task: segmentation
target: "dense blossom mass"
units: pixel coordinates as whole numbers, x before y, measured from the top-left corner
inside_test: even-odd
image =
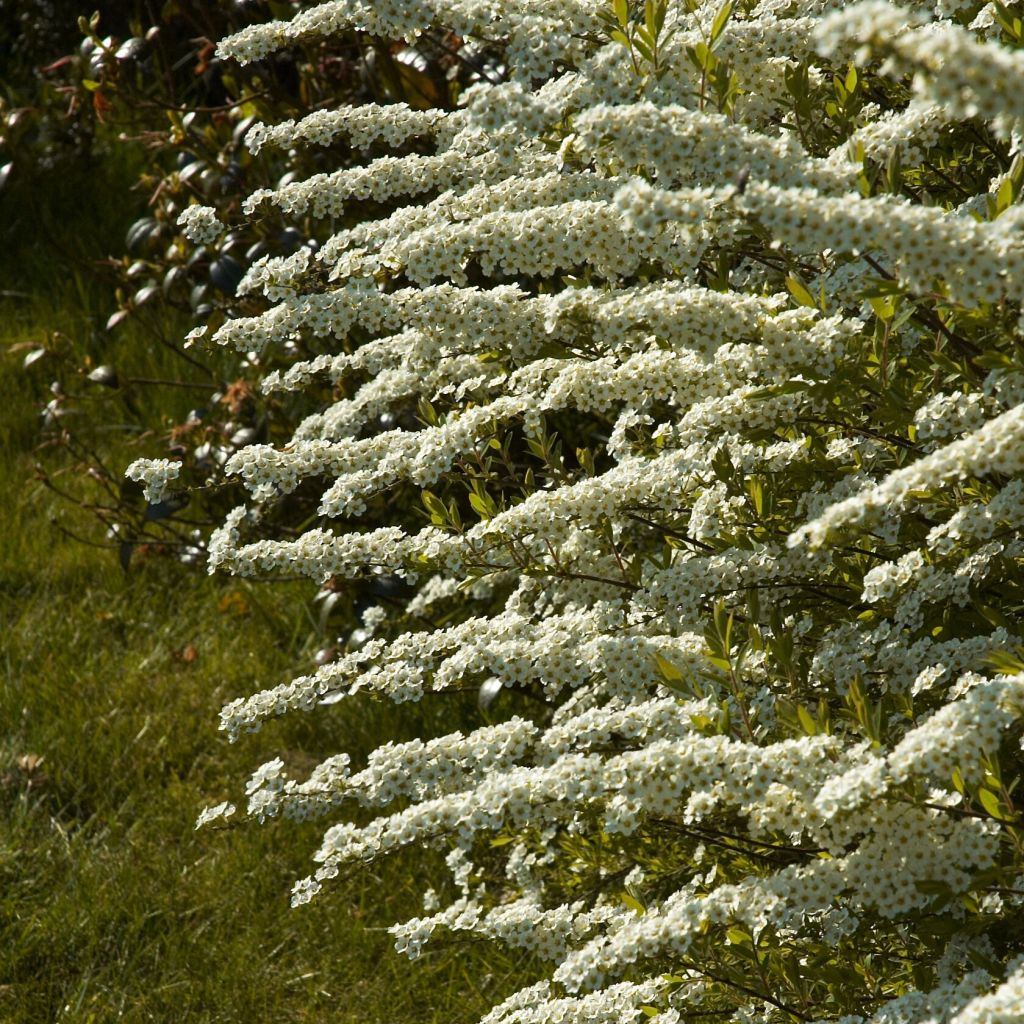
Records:
[[[318,243],[253,265],[241,291],[266,297],[266,311],[193,332],[261,359],[270,350],[291,363],[265,376],[267,393],[328,387],[333,397],[283,445],[249,444],[226,463],[249,494],[210,541],[210,568],[251,575],[298,572],[335,588],[398,579],[401,599],[372,607],[340,656],[316,671],[227,704],[221,725],[232,738],[274,716],[359,700],[429,701],[479,691],[476,726],[376,750],[362,765],[343,752],[298,779],[276,758],[256,771],[246,789],[250,817],[327,818],[315,874],[295,884],[293,903],[307,903],[350,865],[410,846],[441,851],[451,882],[424,894],[423,916],[393,926],[397,949],[415,958],[427,943],[463,933],[533,954],[539,980],[495,1005],[486,1023],[676,1021],[1009,1024],[1024,1017],[1024,828],[1013,787],[1021,766],[1024,666],[1019,657],[1024,511],[1023,207],[1024,33],[1014,6],[958,0],[914,2],[575,0],[334,0],[223,40],[219,54],[245,63],[343,31],[410,42],[440,26],[466,55],[501,46],[470,88],[427,110],[396,102],[323,111],[248,132],[250,148],[346,145],[356,157],[336,171],[249,195],[243,214],[283,211]],[[313,487],[320,496],[317,521],[281,536],[266,525],[287,494]],[[130,468],[154,502],[175,485],[178,464],[159,459]],[[223,230],[215,211],[194,207],[181,220],[197,244]],[[233,813],[227,802],[202,814],[203,822]]]

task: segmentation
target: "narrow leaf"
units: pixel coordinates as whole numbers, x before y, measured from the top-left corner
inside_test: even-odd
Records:
[[[712,47],[721,36],[732,14],[734,6],[733,0],[727,0],[716,16],[712,25],[710,37]]]
[[[796,275],[789,275],[785,281],[787,288],[793,297],[800,305],[812,308],[816,308],[817,305],[812,295],[804,283]]]
[[[1009,814],[997,795],[989,789],[982,788],[978,791],[977,798],[979,802],[986,812],[992,817],[1000,821],[1011,821],[1013,816]]]

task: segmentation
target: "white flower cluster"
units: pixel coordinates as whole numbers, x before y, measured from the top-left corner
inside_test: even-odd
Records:
[[[177,220],[177,224],[182,227],[187,238],[199,245],[204,245],[216,240],[224,230],[224,226],[218,218],[216,212],[213,208],[196,204],[192,204],[182,211]]]
[[[919,163],[924,157],[928,147],[938,141],[941,128],[949,123],[951,116],[945,107],[939,104],[913,101],[902,110],[889,111],[868,123],[851,135],[848,141],[830,153],[830,158],[840,163],[855,155],[858,146],[863,146],[864,155],[874,160],[885,160],[896,150],[907,165]]]
[[[866,200],[855,195],[831,198],[812,188],[783,187],[767,182],[751,183],[740,196],[732,186],[687,188],[670,192],[654,187],[643,179],[634,179],[617,193],[617,202],[628,223],[646,236],[668,221],[695,225],[710,218],[733,224],[754,216],[772,236],[802,254],[829,250],[856,255],[871,250],[896,263],[899,279],[915,291],[927,291],[936,277],[945,280],[951,296],[967,305],[996,301],[1005,296],[1018,294],[1024,286],[1024,246],[1017,226],[1023,213],[1019,206],[994,223],[981,223],[965,217],[952,217],[944,210],[912,204],[904,199],[881,195]]]
[[[908,17],[906,10],[882,0],[869,0],[848,11],[839,11],[823,19],[816,29],[815,38],[818,51],[828,57],[852,42],[859,44],[854,59],[861,64],[879,52],[887,57],[883,66],[887,73],[912,73],[914,93],[944,108],[951,118],[962,119],[980,117],[990,122],[997,133],[1007,138],[1024,127],[1024,108],[1021,89],[1024,84],[1024,57],[1011,49],[979,42],[971,31],[960,26],[952,18],[926,24],[923,16]]]
[[[915,914],[945,915],[929,942],[907,947],[914,979],[849,997],[867,1015],[821,1016],[857,1024],[1018,1021],[1024,998],[1019,962],[999,977],[965,961],[967,940],[1009,959],[983,931],[1020,897],[999,869],[1008,822],[1020,822],[992,758],[1024,714],[1024,675],[985,667],[1020,636],[1018,621],[990,592],[1017,594],[1024,541],[1024,392],[1017,349],[986,363],[973,338],[1003,338],[1024,293],[1024,217],[1000,137],[1019,143],[1022,60],[970,3],[668,3],[656,61],[639,30],[661,5],[606,5],[630,33],[610,39],[601,6],[574,0],[333,0],[222,41],[222,57],[257,61],[278,48],[352,29],[397,40],[436,26],[504,47],[508,80],[472,85],[449,111],[370,103],[249,130],[250,150],[347,142],[362,163],[247,197],[247,215],[266,204],[320,226],[320,246],[252,265],[239,292],[266,300],[265,312],[220,323],[212,340],[280,360],[263,389],[298,392],[323,378],[336,397],[297,425],[287,445],[247,445],[224,465],[248,495],[210,539],[208,565],[242,574],[300,573],[318,581],[402,576],[414,595],[364,612],[363,641],[315,671],[226,704],[220,724],[232,740],[272,717],[372,697],[423,702],[470,690],[490,717],[427,740],[385,744],[357,764],[343,751],[296,780],[277,757],[255,771],[246,789],[249,817],[328,818],[315,873],[295,884],[293,903],[308,902],[347,864],[426,844],[445,850],[452,884],[424,895],[424,915],[392,927],[398,950],[416,957],[435,934],[462,932],[528,951],[551,964],[548,976],[495,1006],[485,1024],[662,1020],[708,1015],[738,1022],[814,1019],[765,989],[763,941],[797,967],[902,950]],[[315,520],[281,540],[262,512],[301,488],[318,496]],[[181,464],[140,460],[128,469],[158,501]],[[985,174],[966,176],[935,152],[951,138],[984,154]],[[210,209],[190,207],[180,221],[196,242],[223,230]],[[912,183],[899,196],[875,187],[887,161]],[[799,68],[828,118],[807,119]],[[950,202],[935,202],[923,183],[952,182]],[[861,965],[833,988],[853,987],[877,968]],[[356,219],[365,199],[387,207],[378,220]],[[202,814],[200,824],[234,812],[225,803]]]
[[[138,459],[127,467],[125,473],[126,477],[142,484],[146,500],[152,504],[158,503],[164,499],[171,484],[180,477],[182,466],[180,461],[165,459]]]
[[[507,39],[509,63],[523,82],[547,73],[554,62],[572,60],[582,49],[579,42],[573,42],[570,27],[578,32],[591,32],[598,27],[592,5],[574,0],[564,0],[524,3],[508,0],[489,2],[478,0],[377,0],[371,5],[354,0],[329,0],[300,13],[290,21],[278,21],[248,27],[220,43],[217,54],[245,63],[257,60],[276,50],[304,39],[355,29],[384,38],[412,38],[420,29],[442,23],[457,35],[479,38],[494,34]]]
[[[943,439],[974,431],[983,426],[988,411],[983,394],[972,393],[937,394],[914,412],[914,419],[917,429],[917,439],[925,451],[932,451],[939,446],[933,438]]]
[[[253,154],[258,154],[264,146],[289,147],[299,144],[329,145],[341,136],[354,148],[362,150],[377,142],[396,147],[412,137],[450,131],[459,121],[434,110],[416,110],[401,102],[384,107],[374,104],[336,110],[319,110],[297,121],[290,120],[274,125],[254,124],[245,135],[246,145]]]
[[[829,507],[825,513],[793,533],[787,542],[792,546],[806,544],[815,548],[823,544],[832,531],[873,520],[904,505],[916,492],[977,476],[983,477],[992,474],[1015,475],[1024,472],[1024,404],[988,421],[978,430],[889,475],[881,482],[862,489],[850,498]]]

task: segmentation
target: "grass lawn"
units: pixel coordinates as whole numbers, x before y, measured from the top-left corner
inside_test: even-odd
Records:
[[[309,873],[323,824],[272,823],[193,831],[201,807],[238,794],[251,771],[279,753],[300,766],[346,748],[358,757],[385,740],[407,738],[431,724],[415,720],[422,711],[364,705],[276,723],[232,746],[216,729],[223,701],[284,680],[311,667],[311,587],[294,584],[268,586],[208,577],[166,558],[137,558],[126,575],[112,551],[70,541],[49,522],[55,513],[74,523],[73,513],[32,477],[47,380],[45,362],[23,371],[24,346],[60,331],[70,344],[106,361],[146,359],[145,340],[127,325],[110,337],[102,329],[112,304],[85,275],[43,258],[22,265],[17,289],[32,297],[7,297],[0,308],[0,818],[0,1019],[5,1022],[381,1022],[474,1021],[501,996],[523,984],[522,967],[487,945],[450,945],[411,963],[393,953],[385,925],[420,913],[420,894],[440,872],[417,855],[361,869],[303,909],[288,908],[290,884]],[[113,466],[129,461],[115,431],[104,444]],[[90,238],[91,226],[78,215],[79,237]],[[112,237],[123,237],[123,212]]]

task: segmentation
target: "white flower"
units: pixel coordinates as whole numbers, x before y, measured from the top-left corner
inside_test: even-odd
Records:
[[[143,484],[146,500],[151,504],[157,504],[163,500],[171,483],[179,478],[182,467],[181,462],[167,459],[138,459],[127,467],[125,476]]]
[[[217,805],[205,808],[198,817],[195,826],[198,829],[214,821],[225,819],[233,814],[237,808],[231,803],[226,801]]]
[[[220,222],[214,209],[210,207],[193,204],[185,208],[178,217],[177,224],[183,228],[185,234],[190,240],[199,245],[205,245],[215,240],[224,229],[224,225]]]

